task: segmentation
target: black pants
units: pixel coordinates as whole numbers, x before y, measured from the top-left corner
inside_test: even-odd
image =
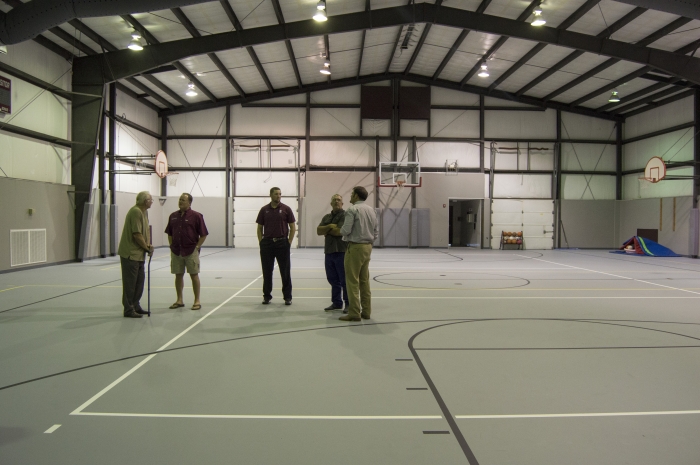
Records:
[[[292,294],[291,268],[290,259],[290,243],[285,237],[274,242],[272,238],[263,238],[260,244],[260,251],[263,279],[263,293],[264,299],[268,300],[272,298],[271,292],[273,287],[272,282],[275,258],[276,258],[282,281],[282,291],[284,300],[292,300]]]
[[[120,256],[123,290],[123,294],[122,301],[125,315],[141,308],[140,304],[140,300],[143,294],[145,278],[144,265],[145,261],[134,261]]]

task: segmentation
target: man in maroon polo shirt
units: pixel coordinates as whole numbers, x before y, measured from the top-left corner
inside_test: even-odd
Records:
[[[285,305],[291,305],[292,299],[292,289],[290,255],[290,248],[296,231],[295,224],[296,219],[291,208],[281,202],[281,189],[273,186],[270,190],[271,202],[261,208],[257,218],[257,234],[260,245],[260,252],[263,275],[263,293],[264,299],[262,304],[268,304],[272,298],[272,280],[275,258],[279,268],[282,281],[282,289]]]
[[[200,249],[208,234],[203,215],[190,208],[193,198],[189,193],[183,193],[178,200],[179,210],[170,215],[165,232],[168,236],[171,252],[171,273],[176,275],[175,282],[177,301],[168,308],[173,309],[184,307],[183,299],[184,277],[185,270],[190,274],[194,295],[194,303],[191,310],[201,310],[199,270],[200,265],[199,256]]]

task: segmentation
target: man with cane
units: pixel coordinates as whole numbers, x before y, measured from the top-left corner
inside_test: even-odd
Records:
[[[151,244],[150,231],[147,210],[151,208],[153,201],[152,197],[148,191],[141,191],[136,198],[136,205],[129,210],[126,216],[118,250],[120,258],[123,289],[122,301],[123,305],[123,315],[127,318],[139,318],[148,313],[141,308],[140,301],[144,288],[145,275],[144,271],[145,253],[152,257],[154,249]]]

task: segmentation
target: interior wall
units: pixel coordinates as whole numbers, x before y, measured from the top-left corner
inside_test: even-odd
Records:
[[[21,269],[23,267],[11,267],[10,250],[10,230],[21,229],[47,229],[47,263],[57,263],[75,259],[74,228],[73,186],[67,185],[7,178],[0,178],[0,195],[4,200],[0,205],[0,215],[3,219],[0,228],[0,271]],[[33,208],[33,214],[29,215],[28,210]]]
[[[64,184],[70,184],[70,150],[0,130],[0,168],[6,177]],[[20,127],[66,140],[70,140],[70,128],[71,108],[70,103],[64,99],[13,76],[0,73],[4,77],[12,81],[12,114],[0,113],[0,123]],[[71,91],[71,65],[62,58],[32,41],[27,41],[19,44],[7,46],[8,54],[0,54],[1,62],[65,90]]]
[[[617,243],[615,231],[615,224],[616,200],[561,200],[561,223],[559,227],[562,248],[617,248]]]
[[[636,234],[638,229],[659,229],[659,243],[664,246],[670,248],[677,253],[685,255],[690,254],[690,212],[692,208],[692,197],[683,197],[644,199],[619,201],[617,208],[617,244],[621,245],[625,241]],[[674,225],[674,211],[673,204],[675,198],[675,228]]]

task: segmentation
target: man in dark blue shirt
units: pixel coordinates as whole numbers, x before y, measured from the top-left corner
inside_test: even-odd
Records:
[[[327,279],[332,288],[332,304],[323,310],[330,311],[343,308],[343,302],[345,302],[345,307],[348,308],[348,297],[345,279],[344,260],[347,245],[338,231],[333,231],[337,228],[341,228],[343,224],[345,213],[343,209],[343,203],[342,196],[336,194],[332,196],[330,204],[333,210],[324,216],[317,228],[317,234],[325,237],[324,251],[325,257],[325,268]]]

